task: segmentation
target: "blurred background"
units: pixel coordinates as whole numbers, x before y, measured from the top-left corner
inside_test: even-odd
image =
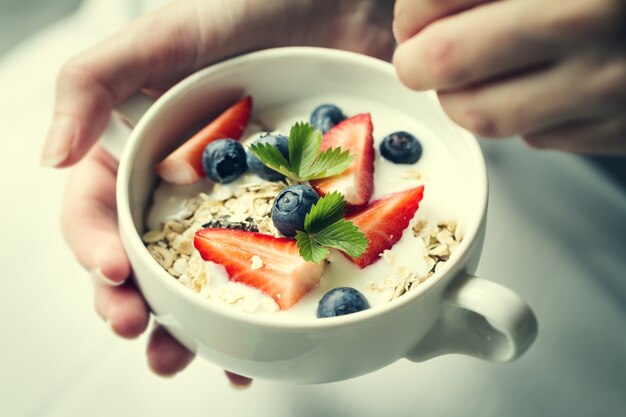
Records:
[[[81,0],[0,0],[0,57],[8,50],[30,35],[53,22],[76,10],[81,2]]]

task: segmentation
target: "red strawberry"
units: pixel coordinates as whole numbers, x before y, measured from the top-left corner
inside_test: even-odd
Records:
[[[206,176],[202,167],[202,154],[207,144],[218,139],[228,138],[239,139],[246,128],[252,107],[252,99],[249,95],[226,110],[218,117],[190,138],[157,165],[156,170],[159,176],[167,182],[178,184],[190,184],[198,181]]]
[[[326,133],[323,138],[321,149],[324,150],[330,147],[340,147],[354,155],[354,160],[342,174],[332,177],[311,181],[312,185],[321,196],[332,191],[339,191],[344,195],[348,205],[358,206],[368,203],[373,191],[374,152],[372,135],[373,129],[370,115],[366,113],[356,115],[341,122]]]
[[[389,249],[400,239],[404,230],[408,227],[409,223],[416,213],[423,195],[424,186],[419,186],[408,190],[392,194],[382,199],[374,201],[367,206],[347,215],[346,219],[352,221],[366,236],[369,243],[366,252],[359,258],[353,258],[344,254],[347,258],[361,268],[365,267],[377,261],[384,250]]]
[[[282,309],[287,309],[293,305],[304,295],[319,283],[324,270],[324,262],[315,263],[307,262],[300,256],[295,240],[286,238],[279,238],[264,234],[239,230],[206,228],[198,231],[195,236],[194,245],[204,260],[211,261],[224,266],[231,280],[257,288],[274,299]],[[257,269],[252,269],[252,258],[256,255],[262,260],[262,266]]]

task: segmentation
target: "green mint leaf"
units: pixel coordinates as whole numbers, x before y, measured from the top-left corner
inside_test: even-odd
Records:
[[[345,214],[345,203],[343,195],[336,191],[334,191],[320,198],[311,208],[305,217],[304,228],[307,233],[316,233],[335,223],[343,218]]]
[[[277,148],[268,143],[255,143],[250,146],[250,150],[260,159],[262,163],[270,168],[275,170],[290,178],[298,179],[293,172],[293,170],[291,165]]]
[[[310,123],[298,122],[291,128],[288,141],[289,161],[284,157],[276,147],[266,143],[258,143],[250,145],[250,150],[256,154],[264,165],[279,172],[288,177],[299,182],[339,175],[348,168],[355,156],[346,151],[342,151],[340,147],[336,148],[329,148],[321,152],[322,134],[320,130],[316,130]]]
[[[300,255],[307,261],[316,263],[321,261],[325,259],[329,252],[328,248],[325,248],[318,243],[313,236],[305,232],[301,231],[296,231],[296,240]]]
[[[321,245],[337,249],[346,253],[350,256],[356,258],[360,257],[366,250],[368,245],[368,241],[363,233],[351,222],[344,219],[341,219],[315,234],[315,240]]]
[[[308,261],[318,262],[329,254],[328,248],[334,248],[342,251],[353,257],[358,258],[364,253],[368,245],[368,241],[363,233],[351,222],[344,219],[346,203],[342,194],[336,191],[330,193],[319,199],[317,203],[313,205],[305,217],[304,231],[297,231],[296,238],[301,256]]]
[[[355,157],[347,151],[342,151],[340,147],[336,148],[329,148],[320,153],[314,163],[306,172],[301,175],[309,180],[329,177],[341,174],[342,172],[346,170]]]
[[[290,130],[288,146],[289,148],[289,155],[292,171],[300,181],[309,179],[302,174],[310,171],[317,157],[320,150],[322,138],[321,131],[317,130],[309,123],[304,123],[298,122]]]

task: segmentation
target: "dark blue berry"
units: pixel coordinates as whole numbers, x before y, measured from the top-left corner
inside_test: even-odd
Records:
[[[314,189],[305,185],[294,185],[285,188],[277,196],[272,206],[271,215],[274,226],[285,236],[291,237],[295,236],[297,230],[304,230],[304,220],[306,215],[314,204],[318,201],[320,197]]]
[[[257,175],[262,178],[269,181],[279,181],[285,178],[284,175],[264,165],[258,157],[252,151],[248,150],[247,155],[247,163],[250,170]],[[269,144],[277,148],[287,161],[289,160],[288,142],[288,138],[282,135],[268,134],[253,141],[252,143],[264,143]]]
[[[322,104],[314,110],[310,117],[310,122],[316,129],[320,129],[324,133],[325,133],[337,124],[346,119],[346,117],[341,110],[337,106],[330,104]]]
[[[317,317],[321,318],[339,316],[353,313],[370,308],[370,304],[363,294],[354,288],[346,287],[338,287],[329,291],[323,296],[318,305],[317,312]]]
[[[392,162],[400,164],[412,164],[418,161],[422,154],[422,146],[416,137],[409,133],[403,131],[399,131],[390,134],[384,138],[380,145],[380,154],[386,159]]]
[[[219,139],[208,144],[205,149],[202,156],[202,165],[207,177],[216,182],[223,184],[229,183],[233,181],[246,171],[247,168],[245,148],[237,141],[232,139]]]

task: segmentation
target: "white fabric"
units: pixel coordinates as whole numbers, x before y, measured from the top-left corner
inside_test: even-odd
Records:
[[[0,284],[0,415],[16,417],[127,416],[271,416],[276,417],[369,416],[510,416],[626,416],[626,237],[626,193],[583,158],[560,153],[530,151],[518,142],[484,143],[490,177],[490,204],[487,236],[479,275],[511,287],[529,301],[538,316],[540,331],[536,343],[525,356],[513,364],[498,365],[460,356],[441,357],[418,365],[403,360],[381,371],[349,381],[319,386],[294,386],[256,380],[248,391],[232,390],[218,368],[199,359],[174,379],[159,379],[148,370],[144,353],[146,338],[129,342],[115,338],[93,311],[89,277],[76,263],[60,234],[58,222],[65,173],[37,167],[39,152],[51,115],[55,73],[65,59],[124,24],[137,11],[123,1],[91,0],[72,17],[42,32],[0,60],[0,137],[4,147],[0,155],[2,202],[0,251],[3,268]]]

